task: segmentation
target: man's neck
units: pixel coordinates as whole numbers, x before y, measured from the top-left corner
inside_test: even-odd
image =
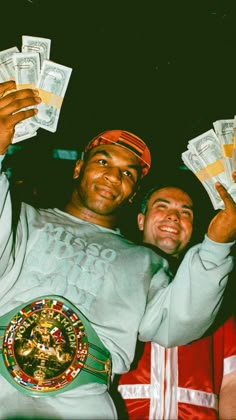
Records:
[[[64,209],[65,212],[75,217],[90,223],[99,225],[106,228],[111,229],[116,229],[117,227],[117,217],[114,215],[100,215],[89,210],[84,207],[75,206],[74,207],[73,202],[69,201],[71,202],[67,203]]]

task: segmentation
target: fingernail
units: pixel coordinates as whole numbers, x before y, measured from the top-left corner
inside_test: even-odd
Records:
[[[34,88],[33,92],[35,96],[38,96],[39,95],[39,91],[35,89]]]

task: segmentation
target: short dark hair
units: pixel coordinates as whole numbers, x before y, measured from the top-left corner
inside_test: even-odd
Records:
[[[188,191],[176,184],[169,184],[171,185],[155,186],[153,187],[146,192],[141,201],[140,206],[140,211],[142,214],[146,214],[149,201],[154,192],[166,188],[176,188],[180,190],[181,190],[187,194],[188,194],[192,201],[194,200],[192,198]]]

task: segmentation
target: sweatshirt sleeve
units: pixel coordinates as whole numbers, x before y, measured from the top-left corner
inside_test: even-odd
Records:
[[[172,282],[168,282],[167,276],[164,270],[159,270],[153,277],[149,292],[146,310],[139,329],[139,339],[142,341],[154,341],[166,347],[183,345],[201,337],[213,322],[219,309],[227,282],[229,274],[232,270],[233,266],[233,257],[229,256],[233,243],[221,243],[213,242],[206,235],[202,243],[191,248],[186,254]]]
[[[11,200],[9,188],[9,183],[7,178],[5,174],[1,171],[0,176],[0,276],[2,276],[10,266],[10,262],[12,255],[13,242],[12,225],[12,213]],[[4,158],[4,155],[0,155],[0,171],[2,168],[2,162]]]
[[[9,188],[9,183],[7,178],[5,174],[1,172],[0,175],[0,276],[2,276],[10,266],[10,262],[13,243],[12,224],[12,213],[11,200]],[[2,168],[2,162],[4,158],[4,155],[0,155],[0,171]]]

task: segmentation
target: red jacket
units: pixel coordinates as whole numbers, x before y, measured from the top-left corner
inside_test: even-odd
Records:
[[[137,420],[153,419],[170,420],[179,419],[183,420],[196,419],[206,420],[218,418],[218,398],[223,376],[228,373],[236,370],[236,323],[234,317],[230,317],[222,326],[218,328],[214,334],[195,341],[188,345],[166,349],[155,343],[145,343],[143,354],[136,369],[122,375],[119,381],[119,390],[125,400],[125,403],[130,419]]]

